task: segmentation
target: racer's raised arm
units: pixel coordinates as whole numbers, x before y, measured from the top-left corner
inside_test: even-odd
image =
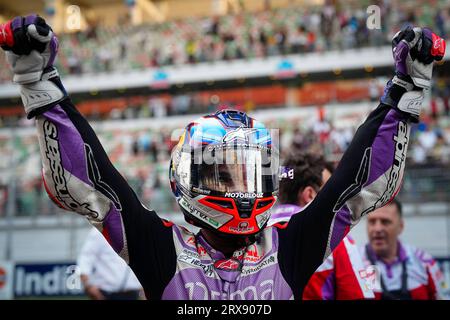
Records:
[[[301,293],[309,278],[325,258],[329,255],[361,217],[389,202],[398,192],[401,184],[404,170],[411,123],[417,122],[423,97],[423,89],[429,89],[432,73],[433,61],[442,59],[445,52],[445,42],[428,29],[414,28],[409,27],[396,34],[393,40],[393,54],[395,62],[396,75],[387,84],[379,105],[359,128],[335,172],[311,204],[300,214],[293,216],[288,224],[280,228],[278,233],[280,240],[279,259],[280,267],[286,279],[295,292],[295,297],[301,297]]]
[[[20,85],[21,98],[28,118],[35,118],[36,122],[43,165],[43,178],[45,187],[51,199],[62,208],[83,215],[96,227],[100,230],[116,252],[130,264],[143,286],[155,291],[150,294],[159,296],[165,282],[175,270],[174,250],[171,224],[160,219],[155,213],[144,207],[126,181],[113,166],[93,130],[84,117],[76,109],[69,98],[53,65],[58,49],[57,37],[41,17],[34,15],[25,17],[17,17],[0,27],[0,43],[6,52],[7,58],[14,74],[14,82]]]

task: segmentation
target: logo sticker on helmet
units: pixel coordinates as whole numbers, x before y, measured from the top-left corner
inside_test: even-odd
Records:
[[[211,193],[211,191],[210,190],[206,190],[198,188],[194,186],[191,189],[191,191],[201,194],[203,194],[207,195]]]
[[[251,232],[255,229],[254,228],[253,226],[249,226],[249,223],[244,221],[243,221],[239,223],[237,227],[230,226],[229,229],[229,230],[234,232],[237,233],[246,233]]]
[[[257,224],[259,228],[263,228],[262,227],[269,219],[271,214],[271,210],[269,210],[265,212],[256,216]]]
[[[240,127],[236,129],[229,132],[224,136],[223,141],[223,142],[227,143],[233,141],[242,140],[240,141],[245,141],[249,140],[249,137],[256,132],[257,132],[257,128],[250,128],[252,129]]]

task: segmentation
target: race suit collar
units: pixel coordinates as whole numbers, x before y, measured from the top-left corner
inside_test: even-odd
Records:
[[[213,248],[208,242],[207,240],[201,232],[199,232],[196,237],[198,245],[202,246],[207,252],[213,261],[227,259],[227,256],[222,252],[218,250]],[[243,256],[245,253],[248,246],[242,246],[242,247],[235,250],[230,258],[232,258],[242,260]],[[252,243],[248,244],[251,245]]]
[[[225,259],[225,255],[221,252],[213,248],[207,241],[204,237],[200,231],[196,236],[198,245],[199,245],[203,246],[211,258],[213,260]]]
[[[237,281],[239,277],[242,270],[244,256],[248,247],[243,247],[239,249],[234,251],[232,257],[227,258],[223,253],[213,248],[207,241],[200,231],[196,236],[197,240],[197,246],[203,247],[206,251],[211,259],[213,263],[214,268],[217,274],[222,280],[226,282],[233,283]]]

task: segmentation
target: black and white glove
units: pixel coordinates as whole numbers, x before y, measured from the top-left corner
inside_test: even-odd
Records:
[[[0,46],[5,50],[6,54],[7,60],[13,73],[13,81],[20,85],[20,93],[28,119],[45,111],[63,99],[67,96],[66,92],[60,81],[57,70],[53,66],[58,50],[58,40],[51,28],[42,17],[35,15],[30,15],[26,17],[17,17],[4,24],[0,25]]]
[[[392,48],[395,65],[395,71],[396,75],[387,83],[381,102],[391,106],[396,107],[400,110],[411,114],[414,120],[418,120],[423,99],[423,89],[430,89],[434,61],[441,61],[445,55],[446,41],[433,33],[430,29],[406,26],[393,37],[392,44]]]

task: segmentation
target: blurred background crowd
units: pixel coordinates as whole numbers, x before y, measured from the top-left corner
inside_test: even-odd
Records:
[[[421,1],[375,1],[382,16],[380,29],[368,30],[366,7],[371,4],[363,1],[325,1],[322,5],[271,7],[270,1],[265,1],[263,9],[256,12],[243,10],[226,14],[200,17],[185,17],[158,23],[146,22],[136,25],[132,24],[129,15],[124,15],[118,23],[111,26],[92,21],[81,31],[59,34],[60,52],[57,66],[62,75],[73,75],[124,72],[169,66],[227,61],[313,53],[322,54],[327,51],[386,46],[396,31],[406,23],[428,26],[445,38],[450,32],[450,4],[445,1],[437,1],[430,5],[417,5]],[[108,106],[97,113],[99,102],[88,100],[86,116],[93,122],[111,121],[116,124],[112,128],[98,131],[114,163],[130,182],[143,202],[160,211],[171,211],[176,209],[168,187],[167,178],[168,159],[175,140],[172,136],[173,126],[165,126],[163,130],[148,128],[137,130],[128,125],[121,126],[125,122],[131,123],[136,119],[164,119],[168,117],[212,112],[226,104],[249,112],[273,108],[284,108],[286,100],[258,102],[260,91],[255,90],[243,98],[235,98],[232,92],[181,90],[166,93],[142,94],[123,99],[117,104],[117,96],[102,102]],[[325,98],[299,102],[298,106],[307,106],[315,116],[313,121],[305,121],[290,117],[268,120],[268,126],[280,129],[282,151],[296,148],[314,150],[325,154],[328,159],[338,161],[348,145],[357,127],[367,114],[367,110],[355,110],[356,115],[344,123],[339,117],[330,116],[330,109],[343,103],[352,104],[365,103],[375,108],[387,78],[367,75],[362,79],[348,80],[346,84],[350,92],[364,81],[365,89],[360,93],[341,98],[338,86],[316,87],[305,81],[303,91],[329,91]],[[5,215],[10,183],[14,176],[10,169],[13,162],[17,171],[25,173],[16,177],[14,205],[16,216],[53,215],[58,210],[50,204],[44,192],[39,172],[40,163],[37,140],[31,132],[16,134],[12,128],[33,126],[32,122],[25,119],[20,113],[0,115],[0,144],[0,217]],[[408,162],[417,166],[450,165],[450,83],[444,74],[436,79],[427,100],[426,114],[413,130]],[[4,55],[0,54],[0,82],[9,82],[11,78]],[[442,185],[433,180],[430,184],[432,189]],[[405,188],[415,185],[406,179]],[[270,85],[262,90],[271,91]]]
[[[146,68],[240,59],[248,59],[280,55],[306,53],[389,45],[392,37],[404,23],[428,26],[445,38],[450,30],[450,5],[445,1],[432,1],[430,5],[418,6],[422,1],[327,1],[322,5],[291,6],[286,8],[271,8],[270,1],[266,1],[266,9],[255,12],[244,11],[218,16],[196,17],[186,17],[160,23],[143,23],[136,26],[132,24],[129,16],[125,15],[115,25],[104,26],[97,21],[91,21],[84,31],[59,34],[60,52],[57,67],[62,74],[76,74],[131,70]],[[368,5],[377,5],[382,16],[380,29],[368,30],[366,22]],[[1,58],[0,81],[10,81],[10,75]]]
[[[166,212],[177,212],[177,206],[171,193],[168,182],[168,169],[171,150],[177,142],[179,130],[190,118],[182,116],[178,126],[168,125],[161,128],[148,127],[138,128],[123,124],[123,120],[109,120],[106,125],[102,122],[93,122],[98,135],[111,159],[118,169],[127,179],[143,202],[157,211]],[[366,117],[369,110],[356,103],[345,108],[349,114],[344,120],[340,115],[327,114],[327,109],[315,107],[306,107],[307,116],[296,117],[294,109],[289,116],[280,116],[264,121],[269,127],[279,129],[281,154],[297,149],[321,153],[329,160],[337,163],[351,141],[358,126]],[[32,127],[24,132],[0,134],[0,152],[1,156],[0,169],[2,173],[0,180],[0,217],[5,214],[8,188],[8,183],[12,177],[11,164],[16,163],[15,171],[23,173],[16,178],[16,215],[26,216],[55,214],[59,209],[50,202],[45,192],[40,174],[41,163],[38,143]],[[443,110],[435,113],[430,110],[418,125],[413,127],[408,156],[408,165],[417,168],[413,175],[420,172],[420,168],[426,169],[434,166],[448,168],[450,164],[450,119]],[[428,183],[426,194],[422,194],[423,190],[419,188],[412,192],[418,177],[411,177],[408,170],[403,192],[411,201],[419,201],[427,196],[437,200],[448,200],[450,193],[450,185],[446,176],[437,171],[438,176],[423,174]],[[276,113],[278,109],[267,109],[264,114]],[[370,102],[373,108],[378,102]],[[126,122],[134,121],[126,118]]]

